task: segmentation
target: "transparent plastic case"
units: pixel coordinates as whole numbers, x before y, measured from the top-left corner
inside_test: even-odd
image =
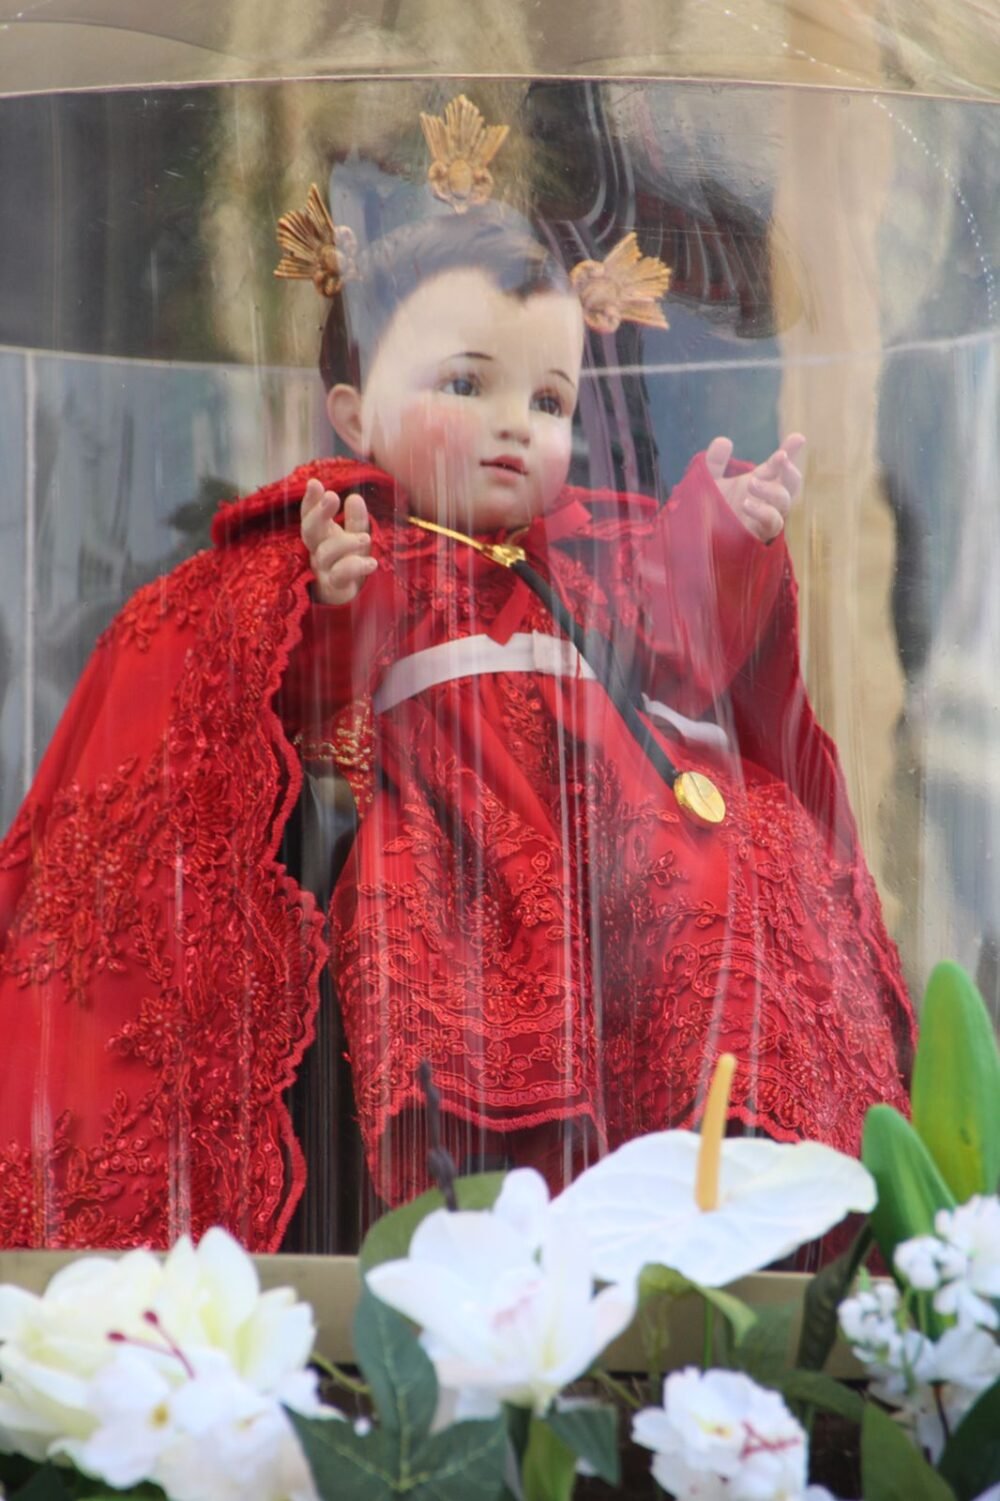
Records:
[[[535,35],[517,12],[488,79],[474,39],[440,22],[440,58],[424,77],[430,20],[414,11],[322,35],[294,10],[279,71],[255,7],[220,8],[147,40],[130,17],[132,85],[111,73],[114,48],[73,42],[114,15],[11,17],[0,110],[2,539],[0,565],[0,903],[5,1057],[0,1106],[0,1238],[7,1247],[153,1244],[223,1221],[255,1250],[351,1251],[374,1212],[429,1182],[425,1062],[441,1099],[442,1140],[464,1170],[531,1162],[556,1185],[625,1137],[695,1120],[718,1052],[738,1053],[732,1129],[856,1148],[865,1105],[902,1099],[915,997],[935,959],[957,957],[1000,1006],[997,756],[997,111],[958,21],[948,49],[907,25],[850,53],[762,9],[755,58],[734,15],[703,37],[687,15],[652,62],[606,17]],[[467,153],[429,184],[426,129],[460,95],[510,133],[486,162],[493,196],[468,205]],[[337,291],[275,278],[277,218],[304,207],[311,182],[332,213]],[[669,288],[615,282],[615,249],[634,231],[634,252],[669,268]],[[16,49],[47,24],[60,37],[47,92]],[[337,493],[302,541],[300,505]],[[691,796],[673,782],[685,770],[709,779]]]

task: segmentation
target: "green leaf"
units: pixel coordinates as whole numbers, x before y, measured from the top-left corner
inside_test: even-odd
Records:
[[[751,1308],[733,1295],[720,1289],[705,1287],[664,1266],[650,1264],[642,1269],[639,1282],[639,1306],[658,1296],[680,1297],[696,1293],[723,1315],[731,1326],[736,1340],[742,1339],[755,1322],[756,1316]]]
[[[964,1202],[975,1194],[995,1194],[1000,1176],[1000,1057],[991,1022],[979,991],[967,973],[955,963],[941,963],[931,973],[920,1014],[920,1032],[914,1064],[911,1096],[914,1126],[958,1202]]]
[[[440,1190],[432,1189],[406,1204],[384,1215],[371,1226],[359,1252],[359,1268],[362,1275],[383,1262],[406,1257],[412,1236],[420,1222],[435,1210],[445,1207]],[[458,1178],[455,1185],[459,1208],[467,1210],[491,1208],[499,1195],[505,1176],[501,1171]]]
[[[532,1413],[530,1409],[509,1404],[504,1404],[504,1412],[509,1439],[519,1468],[527,1447]]]
[[[861,1394],[825,1373],[812,1370],[795,1369],[787,1373],[778,1384],[778,1388],[786,1399],[800,1407],[809,1406],[834,1414],[856,1424],[861,1425],[865,1404]]]
[[[575,1485],[576,1459],[574,1452],[553,1429],[548,1420],[534,1416],[531,1421],[528,1444],[522,1468],[522,1485],[525,1501],[569,1501]]]
[[[618,1423],[616,1411],[608,1405],[588,1403],[565,1407],[553,1407],[546,1416],[545,1422],[577,1458],[585,1461],[599,1477],[612,1486],[620,1482],[620,1458],[618,1446]]]
[[[862,1425],[861,1456],[863,1501],[957,1501],[949,1485],[927,1463],[902,1428],[880,1408],[870,1401],[865,1407]]]
[[[405,1452],[399,1434],[377,1430],[360,1436],[349,1422],[309,1419],[289,1411],[289,1417],[302,1444],[321,1501],[384,1501],[395,1496],[406,1496],[408,1501],[497,1501],[503,1491],[507,1436],[502,1419],[458,1423]]]
[[[838,1336],[838,1307],[846,1296],[871,1246],[873,1233],[867,1221],[850,1248],[815,1274],[808,1283],[803,1303],[803,1318],[795,1364],[799,1369],[819,1371],[824,1367]]]
[[[638,1287],[638,1301],[640,1307],[654,1298],[659,1296],[676,1297],[685,1296],[696,1290],[694,1286],[687,1278],[667,1267],[650,1263],[641,1270]]]
[[[934,1233],[934,1218],[939,1209],[955,1207],[955,1201],[921,1139],[898,1111],[888,1105],[875,1105],[868,1110],[863,1133],[862,1160],[875,1179],[878,1191],[878,1202],[871,1216],[872,1230],[887,1264],[891,1266],[895,1248],[899,1243],[917,1235]]]
[[[11,1501],[69,1501],[74,1493],[74,1482],[80,1478],[76,1471],[51,1464],[44,1464],[36,1469],[34,1473],[16,1490],[8,1487],[5,1492]]]
[[[409,1501],[496,1501],[502,1486],[507,1443],[504,1419],[456,1424],[433,1437],[428,1434],[437,1404],[438,1385],[434,1369],[407,1320],[384,1304],[364,1286],[355,1318],[354,1335],[356,1358],[372,1391],[380,1424],[366,1434],[358,1434],[349,1422],[305,1418],[288,1413],[301,1440],[322,1501],[372,1501],[405,1493]]]
[[[758,1308],[754,1321],[736,1341],[733,1354],[735,1366],[760,1384],[767,1386],[776,1386],[788,1371],[792,1327],[798,1308],[796,1301],[778,1306]]]
[[[405,1448],[420,1441],[429,1431],[437,1405],[438,1385],[433,1366],[404,1317],[383,1303],[364,1284],[354,1321],[354,1347],[357,1361],[370,1387],[381,1425],[385,1430],[399,1435]]]
[[[949,1439],[939,1463],[939,1471],[952,1487],[960,1501],[972,1501],[984,1491],[1000,1482],[1000,1381],[997,1381],[978,1398]]]

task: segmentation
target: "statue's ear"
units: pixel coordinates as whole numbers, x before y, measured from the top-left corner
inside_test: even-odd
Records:
[[[355,387],[347,384],[336,384],[327,393],[326,403],[329,420],[336,433],[345,441],[358,457],[367,459],[363,435],[361,395]]]

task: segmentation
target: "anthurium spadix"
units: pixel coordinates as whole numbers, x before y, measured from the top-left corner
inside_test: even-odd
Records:
[[[875,1203],[875,1184],[859,1162],[819,1143],[782,1144],[757,1139],[724,1137],[728,1097],[735,1061],[727,1054],[719,1061],[710,1090],[700,1133],[676,1130],[651,1134],[629,1142],[585,1172],[553,1202],[553,1214],[565,1213],[586,1224],[595,1275],[604,1280],[625,1283],[649,1264],[664,1265],[703,1287],[718,1287],[764,1267],[824,1233],[851,1212],[869,1212]]]
[[[920,1034],[915,1058],[911,1096],[914,1127],[959,1204],[976,1194],[994,1194],[1000,1185],[1000,1056],[991,1022],[980,993],[967,973],[954,963],[940,963],[931,973],[920,1014]]]

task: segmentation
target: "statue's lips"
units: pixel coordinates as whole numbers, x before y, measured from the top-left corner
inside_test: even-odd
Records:
[[[486,467],[498,471],[521,476],[525,476],[528,471],[525,462],[517,456],[502,455],[494,459],[486,461],[481,461],[481,467]]]

